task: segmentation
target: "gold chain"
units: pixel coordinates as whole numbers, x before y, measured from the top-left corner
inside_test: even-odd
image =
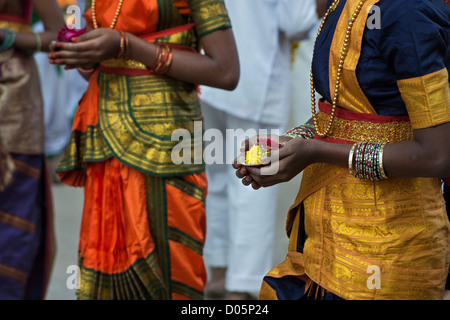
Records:
[[[115,15],[111,24],[110,28],[113,30],[117,22],[118,17],[120,13],[123,3],[124,0],[119,0],[119,3],[115,13]],[[92,17],[94,29],[97,29],[98,27],[98,23],[97,23],[95,6],[96,0],[92,0],[91,8],[92,13]]]
[[[319,128],[316,111],[316,103],[313,72],[311,67],[310,79],[312,115],[317,134],[321,137],[326,137],[330,132],[334,121],[340,90],[342,76],[342,72],[343,68],[350,44],[350,38],[352,29],[355,22],[366,0],[361,0],[358,5],[350,20],[349,20],[345,38],[339,62],[336,79],[334,91],[335,94],[333,98],[331,116],[329,120],[328,124],[324,132],[320,132]],[[337,5],[339,4],[340,0],[335,0],[325,14],[320,25],[314,45],[314,52],[317,40],[317,39],[321,32],[326,21],[332,12],[333,13],[336,9]]]

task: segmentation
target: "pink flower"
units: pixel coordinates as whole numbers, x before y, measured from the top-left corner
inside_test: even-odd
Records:
[[[82,29],[78,30],[74,28],[72,29],[66,26],[59,31],[57,38],[58,41],[63,42],[71,42],[71,40],[73,37],[77,37],[86,33],[86,29]]]

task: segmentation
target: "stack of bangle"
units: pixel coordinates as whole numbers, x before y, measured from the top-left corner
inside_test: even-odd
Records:
[[[383,143],[371,143],[364,142],[360,143],[355,143],[350,150],[348,161],[350,174],[361,180],[366,179],[364,180],[378,181],[387,179],[384,169],[383,160],[383,155],[385,144]]]
[[[121,36],[120,45],[120,49],[118,54],[117,59],[122,59],[127,60],[128,58],[129,46],[129,42],[127,33],[123,32],[124,31],[119,31]]]
[[[16,37],[16,33],[12,30],[8,29],[2,29],[5,34],[5,38],[3,42],[0,46],[0,51],[4,51],[10,49],[13,45],[15,41]]]
[[[155,62],[151,68],[150,66],[150,71],[158,75],[163,75],[169,70],[173,60],[173,52],[170,46],[167,45],[155,44],[156,48],[156,58]]]
[[[314,125],[308,124],[304,124],[304,125],[292,129],[286,132],[283,136],[297,138],[295,137],[300,137],[306,139],[313,139],[315,135],[315,129]]]

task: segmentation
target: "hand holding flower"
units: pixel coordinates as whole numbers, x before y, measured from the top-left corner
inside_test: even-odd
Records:
[[[60,42],[72,42],[72,39],[74,39],[76,43],[78,37],[86,33],[86,29],[79,29],[79,30],[66,26],[60,30],[57,36],[57,40]]]
[[[120,46],[120,33],[114,30],[106,28],[102,28],[86,32],[80,35],[73,33],[68,30],[61,31],[61,38],[56,42],[51,45],[52,52],[48,55],[51,64],[66,65],[66,69],[80,68],[89,69],[97,65],[101,62],[116,57]]]

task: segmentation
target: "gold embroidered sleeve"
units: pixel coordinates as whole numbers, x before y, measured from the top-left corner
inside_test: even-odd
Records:
[[[191,11],[196,27],[198,35],[200,38],[209,34],[217,30],[229,28],[231,27],[231,24],[225,4],[223,0],[189,0],[189,4]]]
[[[421,129],[445,123],[450,121],[450,92],[448,72],[446,68],[441,70],[424,76],[408,79],[398,81],[398,86],[410,117],[413,129]]]

